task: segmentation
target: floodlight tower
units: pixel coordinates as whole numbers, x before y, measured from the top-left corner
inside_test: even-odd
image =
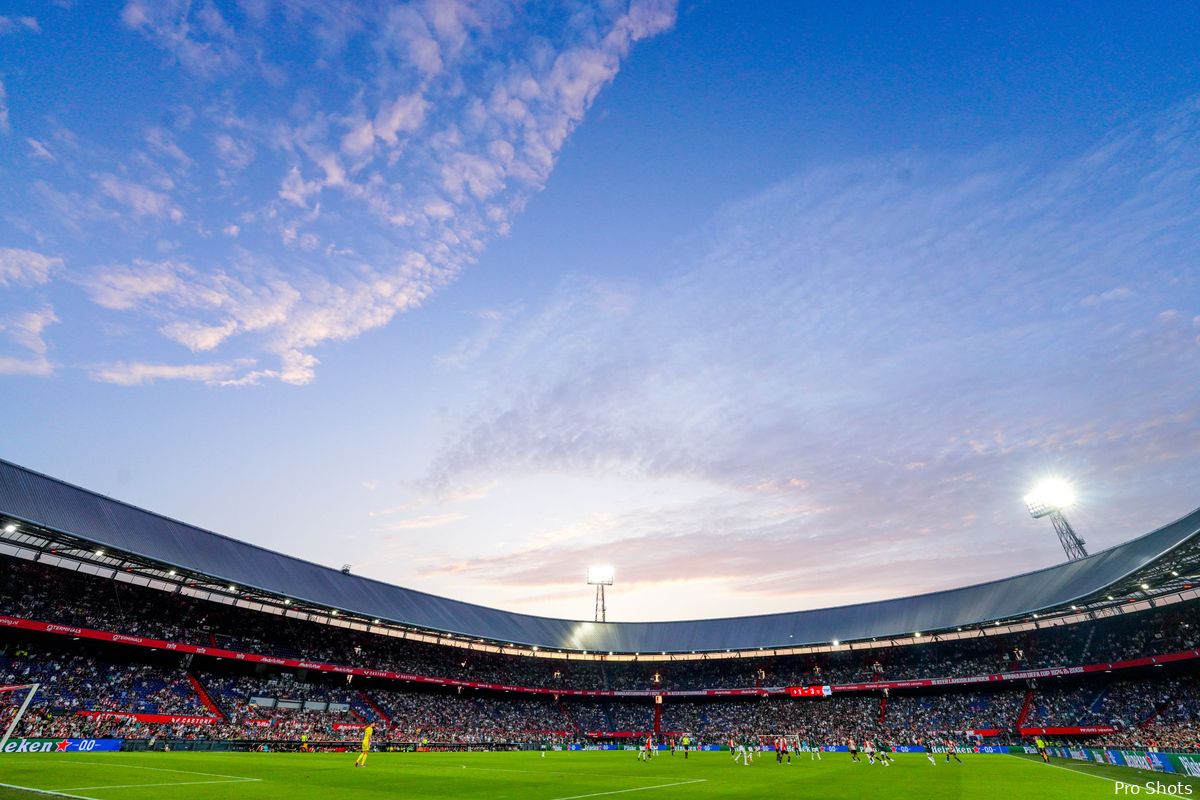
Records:
[[[1075,496],[1072,487],[1065,481],[1058,479],[1049,479],[1038,484],[1032,492],[1024,498],[1028,511],[1034,519],[1049,516],[1069,561],[1081,559],[1087,556],[1084,540],[1079,537],[1065,516],[1064,509],[1074,506]]]
[[[606,622],[606,611],[605,586],[611,586],[614,582],[614,572],[612,566],[592,566],[587,569],[587,583],[596,587],[595,602],[595,622]]]

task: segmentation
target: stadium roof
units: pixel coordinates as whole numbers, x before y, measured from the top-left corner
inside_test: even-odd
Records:
[[[690,652],[767,649],[912,636],[914,632],[936,633],[1085,604],[1118,592],[1136,591],[1143,583],[1200,563],[1200,510],[1139,538],[1082,559],[1005,579],[922,595],[831,608],[733,618],[685,621],[592,623],[514,613],[424,593],[332,569],[188,525],[0,460],[0,515],[57,536],[168,569],[176,569],[272,597],[410,627],[503,643],[573,651],[633,653]]]

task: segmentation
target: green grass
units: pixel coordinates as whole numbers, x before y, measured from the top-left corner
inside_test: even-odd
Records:
[[[930,765],[922,754],[902,754],[891,768],[851,763],[846,754],[828,754],[818,763],[805,756],[789,766],[778,766],[772,754],[761,755],[751,767],[734,764],[727,753],[699,753],[689,759],[662,753],[651,763],[639,763],[632,752],[551,752],[543,759],[538,752],[520,753],[467,753],[371,754],[367,769],[352,768],[355,754],[160,753],[74,754],[0,754],[0,783],[100,800],[283,800],[402,797],[407,798],[485,798],[489,800],[555,800],[633,796],[646,800],[729,798],[896,798],[904,800],[981,798],[1066,800],[1115,796],[1113,781],[1188,783],[1200,797],[1200,781],[1124,768],[1080,764],[1056,759],[1050,767],[1033,758],[998,755],[963,755],[964,763]],[[0,786],[0,800],[35,800],[49,795]]]

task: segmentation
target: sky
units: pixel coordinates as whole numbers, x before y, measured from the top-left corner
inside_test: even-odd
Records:
[[[0,457],[203,527],[327,565],[438,594],[537,614],[590,619],[589,563],[614,566],[609,620],[683,619],[815,608],[959,586],[1049,566],[1065,558],[1048,522],[1028,518],[1021,497],[1048,475],[1072,481],[1080,499],[1069,515],[1092,551],[1117,545],[1200,506],[1200,8],[1190,3],[943,3],[525,2],[274,0],[7,1],[0,20]]]

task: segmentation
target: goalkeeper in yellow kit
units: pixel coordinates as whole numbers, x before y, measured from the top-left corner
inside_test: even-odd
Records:
[[[355,762],[355,767],[365,767],[366,758],[370,750],[371,740],[373,733],[373,724],[368,724],[364,730],[360,753]]]

